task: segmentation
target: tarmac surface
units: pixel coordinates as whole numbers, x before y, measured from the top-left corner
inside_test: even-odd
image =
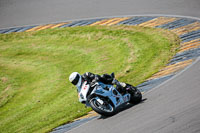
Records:
[[[107,16],[117,16],[130,15],[153,14],[161,14],[178,15],[187,16],[200,17],[200,0],[0,0],[0,29],[5,28],[20,26],[40,24],[45,24],[54,22],[58,22],[67,21],[73,19],[81,19],[99,17],[101,18]]]
[[[134,106],[130,106],[126,109],[111,117],[107,118],[99,117],[69,131],[69,132],[74,133],[80,132],[85,133],[95,132],[96,133],[102,132],[109,133],[134,133],[132,132],[141,133],[196,133],[200,132],[200,64],[200,60],[198,60],[185,71],[180,73],[168,81],[144,94],[145,101],[142,103]],[[111,16],[136,15],[145,14],[164,14],[188,16],[200,18],[200,0],[130,0],[103,0],[99,1],[95,0],[66,0],[36,0],[32,1],[22,0],[0,0],[0,28],[4,28],[28,25],[43,24],[56,22],[60,22],[73,19],[78,19]]]

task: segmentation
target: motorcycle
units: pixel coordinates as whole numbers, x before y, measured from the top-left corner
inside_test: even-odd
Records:
[[[140,91],[135,87],[131,85],[127,84],[127,86],[126,90],[121,91],[116,87],[114,85],[106,84],[99,82],[98,81],[94,83],[94,81],[92,84],[85,81],[82,85],[80,89],[78,89],[78,93],[79,101],[80,102],[84,104],[88,107],[90,107],[96,112],[104,116],[111,116],[115,114],[117,112],[118,108],[128,103],[135,104],[139,103],[142,99],[142,95]],[[114,79],[114,73],[113,73],[111,75]]]

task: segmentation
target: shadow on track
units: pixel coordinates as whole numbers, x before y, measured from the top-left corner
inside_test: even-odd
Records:
[[[144,103],[147,99],[146,97],[145,99],[141,99],[143,100],[139,103],[137,104],[128,104],[124,106],[123,106],[117,110],[117,113],[113,115],[113,116],[121,112],[128,109],[140,104]],[[102,115],[98,118],[96,119],[106,119],[112,117],[112,116],[104,116]]]

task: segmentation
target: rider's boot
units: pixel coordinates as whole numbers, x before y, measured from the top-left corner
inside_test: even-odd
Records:
[[[119,82],[119,81],[115,79],[114,78],[112,83],[118,86],[116,87],[122,92],[127,92],[125,91],[131,92],[135,92],[136,91],[136,87],[129,84],[123,82]]]
[[[125,93],[126,92],[127,84],[122,82],[117,81],[119,80],[113,79],[112,84],[116,85],[119,91]]]

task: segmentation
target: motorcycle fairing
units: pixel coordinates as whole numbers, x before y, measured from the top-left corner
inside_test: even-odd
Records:
[[[124,103],[128,102],[130,99],[130,94],[126,94],[122,96],[115,88],[113,85],[106,85],[100,82],[98,83],[99,85],[95,87],[95,88],[92,92],[91,94],[95,93],[95,94],[103,97],[107,97],[111,100],[115,107],[115,108]],[[105,87],[109,88],[109,90],[103,88],[107,88]]]
[[[81,88],[78,95],[80,103],[81,102],[82,103],[87,101],[87,97],[86,97],[90,87],[89,84],[88,85],[86,80],[81,87]]]

